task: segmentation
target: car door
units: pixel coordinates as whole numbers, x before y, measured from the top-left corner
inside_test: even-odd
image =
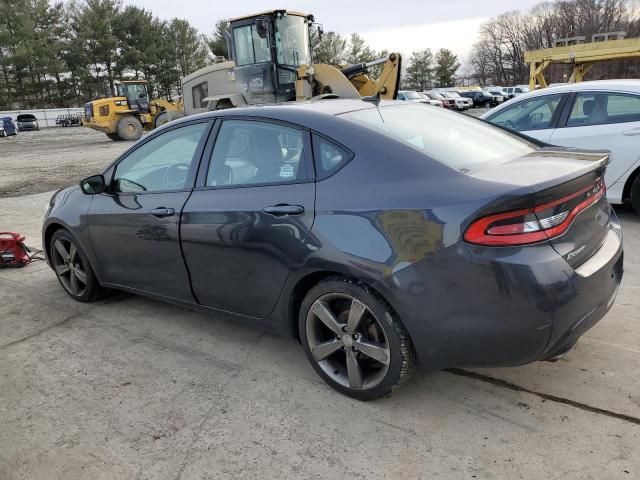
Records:
[[[193,302],[188,275],[182,255],[179,240],[180,213],[193,187],[198,163],[211,123],[205,120],[163,130],[137,146],[116,163],[107,192],[94,196],[90,205],[88,222],[91,241],[103,277],[106,282],[174,299]]]
[[[555,93],[557,94],[540,95],[514,102],[499,109],[494,113],[488,116],[487,120],[492,123],[517,131],[544,142],[549,142],[559,118],[568,94]]]
[[[196,188],[184,208],[181,230],[182,247],[191,278],[194,293],[199,303],[214,308],[259,318],[267,316],[274,308],[279,295],[311,229],[314,218],[315,190],[309,132],[294,126],[265,120],[225,119],[220,125],[214,145],[208,145],[203,158]]]
[[[606,172],[605,181],[608,188],[618,181],[640,158],[640,96],[627,93],[613,92],[577,92],[575,96],[568,117],[553,134],[550,141],[557,145],[589,149],[607,149],[611,151],[611,160]]]

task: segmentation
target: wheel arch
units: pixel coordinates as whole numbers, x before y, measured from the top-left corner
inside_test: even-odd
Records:
[[[635,181],[640,175],[640,165],[628,176],[623,189],[622,198],[622,202],[630,200],[631,196],[631,190],[632,186]]]
[[[43,236],[43,249],[45,253],[48,262],[50,262],[51,248],[51,240],[54,234],[59,230],[67,230],[72,235],[71,231],[67,228],[61,223],[57,222],[53,222],[46,226]]]
[[[299,315],[303,300],[309,291],[320,282],[328,278],[335,277],[340,277],[349,280],[353,280],[364,285],[376,295],[386,302],[391,309],[397,314],[397,310],[386,297],[369,282],[355,276],[351,275],[335,270],[327,270],[325,271],[317,271],[309,273],[298,280],[292,289],[289,296],[286,321],[286,327],[287,333],[298,341],[300,341],[300,334],[298,326]]]
[[[97,267],[97,260],[90,248],[85,248],[83,244],[74,231],[67,225],[63,222],[55,220],[47,224],[44,229],[43,238],[43,243],[42,247],[48,264],[51,266],[51,240],[56,232],[63,230],[69,234],[76,242],[79,249],[83,252],[86,257],[87,261],[91,267],[99,284],[102,284],[102,275],[100,271]]]

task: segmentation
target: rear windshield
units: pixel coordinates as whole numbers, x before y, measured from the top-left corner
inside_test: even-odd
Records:
[[[376,131],[413,148],[438,161],[463,173],[471,173],[490,164],[498,163],[531,153],[535,150],[535,145],[481,121],[459,114],[419,104],[403,105],[391,105],[345,113],[341,117]]]

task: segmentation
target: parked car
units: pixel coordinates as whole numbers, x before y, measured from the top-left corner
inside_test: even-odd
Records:
[[[640,214],[640,80],[608,80],[576,83],[538,90],[524,95],[487,113],[482,117],[490,122],[509,128],[550,144],[587,149],[608,149],[611,153],[611,161],[605,178],[608,199],[611,203],[618,204],[629,201]]]
[[[446,97],[440,93],[432,91],[421,92],[428,97],[433,100],[437,100],[441,102],[444,108],[452,109],[456,108],[454,99]]]
[[[490,108],[499,104],[503,101],[503,96],[495,96],[488,92],[481,90],[463,90],[458,93],[463,97],[471,99],[474,107]]]
[[[441,95],[454,100],[456,110],[467,110],[473,106],[473,100],[460,96],[458,92],[452,91],[438,91]]]
[[[45,255],[65,292],[78,301],[96,300],[106,287],[146,295],[203,312],[220,313],[298,338],[313,368],[332,388],[363,401],[384,395],[406,380],[416,362],[433,369],[458,366],[506,366],[559,358],[610,309],[623,273],[620,225],[604,195],[601,179],[607,165],[607,154],[551,148],[473,118],[408,102],[346,99],[215,111],[174,121],[146,135],[100,174],[52,195],[42,230]]]
[[[39,127],[38,122],[36,118],[33,114],[19,114],[17,117],[17,124],[19,132],[28,131],[38,131]]]
[[[502,97],[502,101],[499,102],[501,103],[507,100],[507,97],[502,88],[503,87],[489,87],[482,90],[484,90],[492,95]]]
[[[428,103],[433,106],[439,107],[443,107],[443,102],[440,100],[435,99],[431,99],[430,96],[429,96],[422,92],[416,92],[418,95],[423,101],[423,102]]]
[[[408,101],[418,103],[423,103],[438,106],[442,106],[441,102],[438,101],[439,105],[434,101],[427,97],[415,91],[406,90],[398,91],[397,99],[401,101]]]
[[[510,99],[516,97],[529,92],[529,87],[526,85],[517,85],[515,86],[509,87],[505,87],[503,88],[503,92],[509,100]]]
[[[11,117],[0,117],[0,136],[5,137],[19,134],[18,131]]]

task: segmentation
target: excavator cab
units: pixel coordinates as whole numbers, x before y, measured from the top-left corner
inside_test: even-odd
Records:
[[[130,109],[138,112],[144,114],[150,113],[150,106],[147,85],[147,81],[123,81],[115,85],[116,92],[116,97],[126,97]]]
[[[314,21],[313,16],[298,12],[282,10],[274,10],[254,15],[237,18],[230,21],[230,32],[227,37],[230,55],[235,62],[234,75],[238,90],[251,104],[284,102],[296,99],[296,84],[298,68],[304,65],[311,65],[310,28]]]

